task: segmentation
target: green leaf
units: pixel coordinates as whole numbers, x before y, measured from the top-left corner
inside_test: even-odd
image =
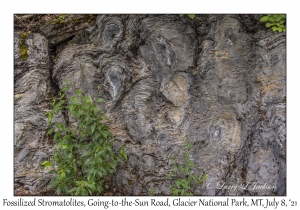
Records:
[[[70,111],[71,116],[74,116],[76,107],[77,107],[76,104],[72,104],[69,109]]]
[[[92,124],[91,127],[92,135],[94,133],[96,126],[96,124]]]
[[[103,114],[101,114],[99,115],[103,118],[101,119],[108,120],[109,120],[107,116]]]
[[[62,194],[61,193],[61,188],[59,188],[61,187],[57,188],[56,193],[58,195]]]
[[[92,160],[88,158],[87,160],[86,158],[85,165],[88,165]]]
[[[198,184],[200,184],[206,180],[207,178],[207,174],[206,174],[202,175],[202,176],[198,182]]]
[[[61,132],[62,131],[59,131],[55,133],[54,136],[54,141],[56,141],[60,138]]]
[[[96,187],[98,193],[101,193],[103,190],[103,188],[101,184],[98,184]]]
[[[271,28],[274,32],[279,29],[277,28],[279,27],[274,26]]]
[[[177,163],[174,163],[173,169],[174,167],[174,172],[177,172],[178,171],[178,167]]]
[[[183,154],[185,158],[189,160],[189,154],[185,152]]]
[[[77,95],[81,95],[82,93],[82,91],[78,89],[78,90],[75,91],[76,96]]]
[[[52,189],[53,188],[57,187],[58,183],[58,181],[57,181],[53,178],[48,186],[48,188]]]
[[[279,21],[279,24],[282,25],[285,23],[285,20],[283,19]]]
[[[184,170],[184,174],[188,174],[190,170],[189,164],[188,166],[187,164]]]
[[[60,93],[62,93],[70,89],[70,86],[66,86],[68,87],[64,87],[61,91],[60,89]]]
[[[77,115],[80,116],[84,114],[84,110],[80,109],[79,111],[78,109]]]
[[[46,170],[47,169],[53,165],[48,161],[45,161],[40,164],[43,165],[45,168],[46,166]]]
[[[108,172],[107,171],[103,166],[99,166],[99,168],[104,174]]]
[[[178,196],[179,190],[174,190],[173,193],[174,196]]]
[[[72,103],[77,105],[81,105],[81,101],[80,100],[76,98],[72,98],[71,101]]]
[[[116,163],[115,162],[111,162],[109,165],[112,169],[116,169]]]
[[[277,15],[275,19],[277,21],[275,22],[279,22],[282,18],[281,16]]]
[[[167,177],[169,180],[175,173],[174,172],[170,172]]]
[[[176,180],[175,182],[177,187],[179,188],[181,184],[180,180]]]
[[[178,166],[179,171],[185,174],[185,170],[180,166]]]
[[[100,136],[101,135],[99,131],[97,129],[93,135],[94,139],[97,140]]]
[[[109,130],[111,128],[107,125],[103,125],[101,128],[102,132],[104,130]]]
[[[90,184],[92,183],[87,183],[86,186],[92,190],[95,190],[96,189],[95,184],[96,183]]]
[[[102,134],[105,138],[106,140],[107,138],[107,137],[109,134],[109,132],[107,131],[103,131]]]
[[[48,115],[48,124],[51,124],[53,116],[53,113],[51,111]]]
[[[101,103],[104,102],[106,101],[101,98],[100,97],[97,101]]]
[[[192,174],[188,176],[191,177],[194,181],[198,181],[198,178],[194,175],[193,176]]]
[[[277,23],[266,23],[266,25],[265,25],[267,28],[275,25]]]
[[[103,172],[99,170],[98,169],[97,174],[100,176],[98,177],[102,177],[103,176]]]
[[[76,191],[75,195],[80,196],[82,192],[82,188],[80,187],[78,187]]]
[[[47,132],[47,136],[48,135],[54,132],[55,128],[53,128],[49,129],[49,131]]]
[[[119,153],[120,151],[120,155],[126,160],[127,160],[127,155],[124,148],[122,147],[121,146]]]
[[[260,20],[260,22],[267,22],[269,20],[269,16],[263,16]]]
[[[190,19],[194,19],[195,18],[195,14],[188,14],[188,16]]]
[[[282,14],[279,16],[283,18],[286,19],[286,15],[285,14]]]
[[[184,196],[183,195],[185,194],[183,188],[180,192],[180,195]]]
[[[193,161],[189,161],[189,165],[193,167],[195,167],[195,163]]]
[[[92,103],[92,99],[89,95],[88,97],[85,97],[83,98],[85,102],[89,104]]]
[[[71,193],[71,194],[77,191],[77,187],[72,188],[70,191],[69,189],[69,193]]]

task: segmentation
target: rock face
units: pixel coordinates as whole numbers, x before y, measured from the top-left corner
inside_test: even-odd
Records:
[[[61,33],[76,34],[69,44],[58,54],[54,62],[48,54],[48,46],[53,47],[54,41],[64,37],[57,31],[52,33],[50,46],[43,35],[35,33],[25,39],[28,46],[28,57],[25,61],[20,58],[19,46],[20,34],[15,34],[15,188],[23,185],[28,187],[31,192],[38,192],[47,182],[47,178],[40,182],[40,174],[36,174],[38,163],[51,157],[53,143],[46,137],[47,123],[44,112],[51,107],[49,99],[61,88],[63,80],[70,80],[76,88],[80,88],[84,93],[96,98],[101,97],[106,101],[102,108],[111,120],[110,124],[115,140],[116,150],[123,142],[129,158],[127,164],[119,166],[113,177],[116,184],[126,190],[128,195],[147,195],[150,188],[160,195],[171,195],[169,187],[171,180],[166,177],[173,170],[172,163],[168,157],[179,152],[187,135],[194,147],[190,155],[196,166],[192,173],[200,178],[204,173],[209,176],[204,183],[196,188],[195,193],[199,195],[286,195],[286,57],[285,34],[269,31],[259,24],[260,15],[196,15],[194,20],[176,15],[99,15],[88,30],[66,29]],[[60,120],[66,120],[69,116],[61,116]]]
[[[15,119],[14,130],[15,137],[14,135],[15,171],[14,175],[15,181],[15,187],[22,185],[29,188],[31,191],[35,191],[36,186],[41,184],[36,175],[40,162],[48,159],[52,145],[46,137],[47,127],[47,120],[44,115],[45,111],[50,108],[50,104],[49,97],[53,96],[53,87],[51,86],[50,75],[50,64],[48,52],[48,43],[46,38],[39,34],[33,34],[27,37],[23,41],[28,47],[27,53],[28,55],[26,61],[22,60],[20,56],[20,40],[21,34],[15,34],[14,44],[15,48],[14,55],[15,62],[14,69],[14,115]]]

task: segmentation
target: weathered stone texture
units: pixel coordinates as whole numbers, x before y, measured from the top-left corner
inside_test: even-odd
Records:
[[[21,34],[15,34],[15,47],[14,56],[15,60],[14,79],[15,79],[14,86],[14,133],[15,171],[14,175],[15,181],[15,187],[18,186],[23,185],[28,188],[33,192],[37,190],[36,188],[41,184],[38,178],[37,171],[39,167],[39,163],[48,159],[51,152],[51,147],[53,146],[45,135],[47,131],[47,120],[44,115],[46,111],[50,108],[49,99],[54,93],[53,87],[50,80],[50,65],[48,53],[48,43],[46,38],[39,34],[32,34],[26,37],[25,42],[28,47],[27,53],[28,57],[25,61],[20,58],[20,53],[19,44]]]
[[[259,15],[196,15],[195,19],[182,18],[177,15],[99,15],[93,26],[86,31],[80,31],[69,44],[59,53],[51,71],[46,38],[36,33],[27,40],[29,58],[22,62],[18,57],[18,45],[15,44],[15,165],[15,179],[21,176],[34,180],[34,176],[25,170],[29,169],[35,172],[38,162],[48,158],[50,153],[45,134],[47,124],[43,113],[49,106],[49,96],[55,93],[51,80],[61,89],[63,80],[70,80],[74,85],[93,97],[105,99],[105,104],[101,105],[109,117],[116,149],[124,142],[129,159],[125,165],[119,166],[113,178],[119,187],[126,189],[128,195],[147,195],[149,188],[153,189],[159,194],[167,195],[171,193],[167,176],[172,170],[172,162],[168,158],[180,150],[187,135],[195,147],[191,153],[191,158],[196,164],[193,174],[200,176],[205,173],[209,175],[206,182],[195,189],[198,195],[286,195],[286,115],[285,111],[286,85],[286,61],[285,34],[274,33],[259,25]],[[239,185],[236,191],[219,186],[223,184],[229,185]],[[257,189],[254,185],[268,185],[269,189]],[[77,41],[80,34],[86,34],[84,41]],[[243,184],[250,184],[246,189],[241,188]],[[26,184],[24,180],[19,183]],[[35,181],[30,185],[35,186]]]

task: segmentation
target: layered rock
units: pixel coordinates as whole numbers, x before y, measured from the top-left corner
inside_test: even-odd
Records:
[[[40,180],[38,175],[39,163],[48,159],[54,143],[45,135],[47,131],[47,120],[44,115],[46,111],[50,109],[50,98],[56,93],[50,79],[50,64],[48,52],[48,42],[46,38],[40,34],[33,34],[29,35],[16,33],[14,41],[14,57],[15,61],[14,70],[14,155],[14,168],[15,188],[21,185],[33,192],[37,191],[36,187],[48,184],[44,180]],[[27,56],[26,60],[22,59],[20,55],[20,41],[27,46]]]
[[[196,15],[196,19],[182,18],[177,15],[99,15],[92,27],[85,31],[79,31],[70,42],[58,55],[52,68],[47,49],[47,39],[39,34],[34,34],[26,39],[28,47],[28,57],[25,62],[18,58],[19,45],[15,43],[15,169],[16,186],[27,184],[34,192],[35,186],[41,185],[29,171],[36,171],[37,163],[49,157],[51,150],[46,138],[47,123],[43,113],[50,105],[49,97],[56,93],[55,84],[61,89],[63,80],[70,80],[76,88],[93,97],[105,99],[105,103],[100,108],[106,112],[110,119],[111,130],[115,137],[115,150],[124,144],[129,159],[127,163],[119,166],[113,178],[118,186],[126,189],[128,195],[147,195],[150,188],[160,195],[171,195],[169,187],[171,180],[166,178],[173,168],[169,157],[179,152],[187,135],[195,147],[191,152],[191,159],[197,164],[192,173],[197,176],[208,175],[206,182],[196,188],[195,193],[199,195],[286,195],[286,140],[285,101],[286,95],[285,34],[272,33],[259,25],[259,15]],[[238,185],[236,189],[225,187]],[[34,180],[28,184],[25,179]],[[15,35],[16,43],[20,35]]]

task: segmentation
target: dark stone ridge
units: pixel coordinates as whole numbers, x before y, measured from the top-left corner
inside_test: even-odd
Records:
[[[118,167],[113,179],[117,186],[124,189],[128,195],[147,195],[150,188],[162,195],[170,195],[168,173],[172,171],[172,161],[168,160],[169,156],[178,152],[187,135],[195,147],[191,153],[191,158],[196,164],[193,174],[200,176],[205,173],[208,175],[206,182],[198,187],[195,193],[199,195],[286,195],[286,38],[284,33],[275,33],[264,28],[259,22],[260,15],[196,15],[194,20],[176,15],[98,15],[93,24],[81,22],[68,28],[45,25],[36,33],[29,35],[25,40],[28,47],[28,58],[24,60],[20,59],[19,44],[20,34],[15,34],[15,161],[15,188],[22,186],[37,194],[47,183],[50,177],[37,172],[39,163],[51,157],[53,145],[51,138],[46,136],[47,122],[44,114],[50,107],[51,97],[55,95],[65,79],[70,80],[75,87],[96,98],[102,97],[106,102],[101,107],[110,118],[111,131],[115,137],[115,150],[124,142],[129,159],[127,163]],[[61,115],[60,120],[68,120],[68,116]],[[237,185],[237,189],[233,190],[227,187]],[[49,53],[50,48],[57,51]],[[248,183],[248,187],[240,187]]]

